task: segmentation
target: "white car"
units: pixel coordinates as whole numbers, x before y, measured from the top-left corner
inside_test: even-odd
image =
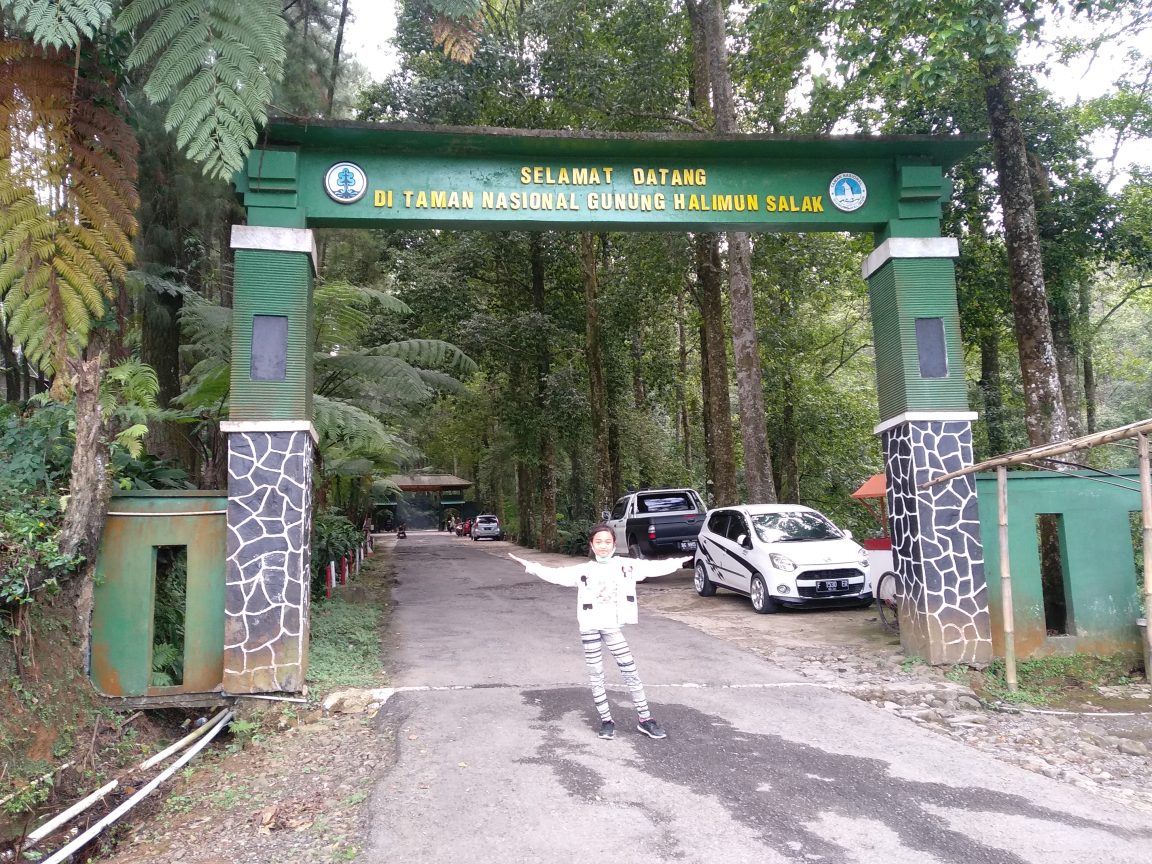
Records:
[[[868,553],[852,539],[851,533],[840,529],[819,512],[806,506],[786,505],[740,505],[709,510],[699,536],[695,560],[694,586],[699,596],[713,596],[719,586],[748,596],[756,613],[774,613],[781,605],[801,607],[866,606],[874,600],[868,581]]]

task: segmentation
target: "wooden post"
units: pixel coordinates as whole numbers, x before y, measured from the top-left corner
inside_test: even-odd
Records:
[[[1138,434],[1142,522],[1143,568],[1145,624],[1144,636],[1145,679],[1152,681],[1152,669],[1148,668],[1152,652],[1152,585],[1152,477],[1150,473],[1149,444],[1146,431]]]
[[[1009,550],[1007,490],[1006,468],[1002,465],[996,468],[998,499],[999,523],[999,548],[1004,652],[1005,656],[1005,676],[1009,692],[1016,692],[1018,688],[1016,670],[1016,659],[1014,639],[1014,623]]]

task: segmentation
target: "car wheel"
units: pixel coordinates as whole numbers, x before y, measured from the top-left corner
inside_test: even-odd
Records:
[[[754,611],[761,614],[773,613],[777,611],[777,605],[774,599],[770,595],[763,577],[754,574],[751,581],[750,590],[750,598]]]
[[[645,557],[639,543],[635,541],[635,539],[630,538],[628,545],[629,553],[630,557],[637,559],[644,559]]]
[[[701,560],[695,563],[694,586],[697,593],[703,597],[710,597],[716,594],[717,586],[710,579],[707,574],[706,566]]]

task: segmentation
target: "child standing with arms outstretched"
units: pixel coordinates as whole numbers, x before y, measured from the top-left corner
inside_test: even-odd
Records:
[[[590,544],[593,560],[570,567],[551,567],[509,555],[522,564],[527,572],[554,584],[577,588],[577,617],[595,705],[601,722],[598,737],[608,739],[614,738],[615,728],[605,687],[602,647],[607,647],[615,658],[625,684],[629,688],[638,717],[637,730],[652,738],[664,738],[667,734],[651,714],[632,654],[621,629],[622,625],[637,623],[636,581],[667,574],[690,564],[691,559],[641,560],[614,556],[615,538],[610,526],[598,523],[590,532]]]

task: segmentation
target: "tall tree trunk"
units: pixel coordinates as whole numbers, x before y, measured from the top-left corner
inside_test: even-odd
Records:
[[[553,551],[556,546],[556,475],[554,431],[547,410],[547,398],[546,385],[550,372],[551,352],[546,340],[542,340],[538,350],[536,385],[536,408],[541,421],[539,459],[541,506],[539,536],[539,548],[545,551]],[[540,232],[532,232],[529,243],[530,253],[532,305],[539,316],[546,316],[545,289],[545,276],[542,238]]]
[[[151,366],[156,373],[159,386],[156,402],[161,409],[169,408],[181,391],[180,368],[178,347],[180,343],[179,315],[183,305],[183,296],[146,290],[144,294],[140,350],[141,360]],[[199,453],[190,442],[184,425],[169,421],[157,421],[150,426],[149,449],[155,455],[189,467],[195,474]]]
[[[598,300],[598,269],[594,235],[584,231],[580,236],[581,264],[585,295],[585,318],[586,324],[585,353],[589,376],[589,387],[594,475],[594,508],[597,515],[605,509],[610,509],[614,500],[608,430],[609,422]]]
[[[991,130],[1008,255],[1014,324],[1017,339],[1024,390],[1028,439],[1032,447],[1070,438],[1070,428],[1062,394],[1046,294],[1033,195],[1024,136],[1014,109],[1015,99],[1011,67],[1002,63],[981,65],[985,80],[985,95]]]
[[[9,402],[18,402],[20,397],[20,378],[19,361],[16,355],[12,341],[7,331],[6,322],[0,322],[0,355],[4,366],[5,400]]]
[[[570,469],[568,481],[568,494],[569,502],[565,515],[569,520],[584,519],[590,515],[586,505],[586,490],[584,482],[584,461],[586,453],[586,449],[581,442],[573,442],[568,451]],[[592,517],[594,521],[599,519],[600,506],[594,504],[594,513]]]
[[[518,522],[517,544],[526,547],[534,547],[536,540],[535,519],[536,509],[535,496],[534,473],[529,465],[522,461],[518,461],[516,466]]]
[[[1081,353],[1083,368],[1083,394],[1086,434],[1090,434],[1096,431],[1096,386],[1093,353],[1093,337],[1090,325],[1091,298],[1091,286],[1088,280],[1082,280],[1079,290],[1079,309],[1080,319],[1083,323],[1085,335]]]
[[[105,363],[103,339],[99,330],[93,330],[85,359],[69,361],[68,370],[74,385],[76,441],[69,480],[69,497],[59,537],[59,547],[62,553],[81,555],[91,561],[98,547],[111,490],[108,475],[108,453],[106,427],[100,404],[100,385]]]
[[[790,374],[786,373],[780,382],[781,418],[781,428],[779,438],[779,454],[783,463],[780,468],[781,476],[781,494],[783,502],[796,504],[800,502],[798,445],[794,403],[794,383]]]
[[[640,332],[634,329],[631,335],[630,344],[632,380],[633,388],[633,403],[635,408],[639,410],[643,409],[646,403],[646,390],[643,377],[643,347]]]
[[[1079,398],[1079,359],[1075,333],[1076,329],[1075,312],[1065,298],[1061,298],[1062,302],[1049,304],[1050,317],[1061,388],[1071,437],[1076,437],[1082,434],[1080,421]]]
[[[342,0],[341,11],[338,21],[333,53],[331,73],[328,85],[327,96],[327,116],[331,118],[333,111],[334,97],[340,66],[340,59],[345,26],[349,11],[349,0]]]
[[[703,320],[702,353],[707,354],[704,396],[708,406],[706,417],[709,426],[708,471],[714,507],[737,503],[738,497],[735,475],[735,461],[731,425],[731,412],[728,394],[728,365],[723,324],[724,319],[721,268],[717,235],[701,233],[696,236],[696,262],[699,285],[698,300]]]
[[[727,236],[729,264],[729,293],[731,309],[733,346],[748,503],[775,503],[776,495],[772,477],[759,348],[752,289],[750,236],[744,232],[729,232]],[[738,132],[733,90],[729,69],[724,8],[721,0],[706,0],[698,4],[702,25],[716,131],[729,134]]]
[[[677,410],[677,430],[686,478],[691,476],[692,456],[691,425],[684,382],[688,379],[688,355],[684,297],[685,292],[682,288],[678,293],[677,298],[678,375],[675,384],[675,395]]]
[[[557,533],[557,474],[555,436],[549,429],[543,434],[541,442],[540,473],[541,519],[539,535],[539,549],[546,552],[556,551],[558,546]]]
[[[1008,438],[1003,414],[999,348],[1000,342],[998,332],[985,330],[981,333],[979,343],[981,367],[981,377],[978,383],[982,401],[990,456],[1004,454],[1008,449]]]

